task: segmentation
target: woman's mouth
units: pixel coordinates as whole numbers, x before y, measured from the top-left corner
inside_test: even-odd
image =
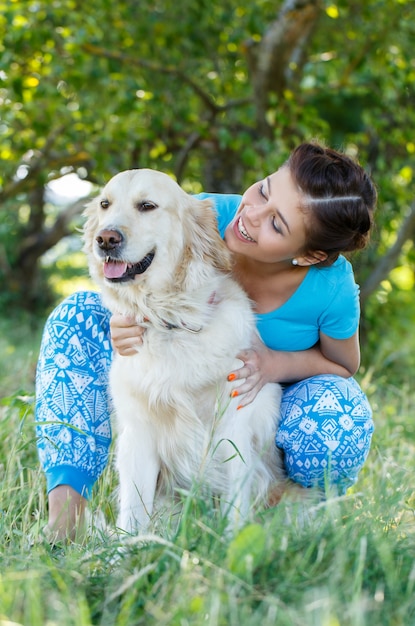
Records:
[[[255,240],[251,237],[250,236],[246,230],[241,217],[240,216],[236,223],[236,225],[237,231],[242,238],[247,241],[251,242],[255,242]]]

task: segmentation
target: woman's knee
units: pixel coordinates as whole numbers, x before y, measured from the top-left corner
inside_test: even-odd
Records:
[[[101,370],[102,364],[106,368],[111,359],[112,353],[110,338],[110,313],[103,305],[99,294],[91,291],[81,291],[73,294],[58,304],[49,316],[45,325],[40,351],[38,367],[42,364],[44,358],[57,359],[59,354],[69,355],[84,354],[86,360],[94,362],[97,368]]]
[[[369,451],[373,430],[372,412],[368,400],[355,380],[326,375],[313,377],[287,387],[284,391],[281,409],[281,420],[276,439],[276,445],[283,450],[286,470],[290,478],[306,487],[318,486],[322,489],[335,486],[339,492],[343,492],[350,486],[356,482],[358,474],[366,459]]]
[[[72,322],[73,327],[81,323],[88,317],[93,317],[95,322],[107,333],[109,329],[110,312],[103,306],[100,294],[93,291],[77,291],[60,302],[51,313],[48,318],[47,325],[49,325],[57,320],[65,322]]]

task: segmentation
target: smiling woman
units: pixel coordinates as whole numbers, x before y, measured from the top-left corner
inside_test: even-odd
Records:
[[[342,493],[355,482],[368,453],[373,429],[371,410],[364,394],[352,377],[359,366],[359,289],[355,282],[351,265],[340,253],[360,248],[367,241],[376,200],[376,188],[361,166],[345,155],[314,143],[300,145],[280,169],[249,187],[243,195],[199,194],[214,203],[219,231],[232,255],[232,273],[253,302],[259,336],[238,355],[242,366],[228,373],[232,398],[237,397],[240,408],[249,406],[267,382],[284,384],[280,421],[276,434],[276,445],[282,450],[287,477],[305,487],[316,487]],[[146,329],[138,312],[131,317],[111,316],[96,293],[77,293],[60,305],[50,316],[41,349],[38,368],[37,412],[40,456],[47,477],[51,511],[49,527],[62,537],[77,523],[72,513],[66,513],[60,504],[63,490],[66,498],[84,507],[95,481],[106,464],[111,436],[107,403],[107,374],[112,355],[111,337],[114,349],[127,359],[142,344]],[[164,280],[173,280],[175,263],[165,264],[164,240],[160,239],[155,250],[153,241],[140,238],[139,246],[114,257],[102,238],[101,271],[106,257],[135,266],[146,258],[144,274],[127,277],[133,285],[143,280],[154,280],[155,268],[160,267]],[[106,270],[109,280],[122,280],[125,273],[124,263]],[[167,214],[157,214],[165,230],[175,229]],[[160,185],[159,192],[168,203],[168,192]],[[199,237],[200,251],[207,245],[206,238]],[[104,230],[110,229],[108,221],[99,227]],[[71,431],[72,424],[78,427],[76,435]],[[216,301],[210,292],[205,299]]]
[[[304,215],[301,210],[302,197],[289,168],[285,166],[264,180],[254,184],[244,193],[239,207],[232,221],[225,231],[225,240],[230,250],[237,255],[242,254],[245,262],[250,259],[254,264],[258,262],[267,264],[269,271],[273,265],[278,272],[279,265],[301,254],[305,245]]]

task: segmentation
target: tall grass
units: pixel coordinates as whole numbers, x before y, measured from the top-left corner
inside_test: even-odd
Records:
[[[377,372],[367,372],[362,381],[372,401],[377,427],[370,456],[356,486],[345,497],[314,505],[309,515],[298,505],[287,503],[258,514],[232,539],[224,533],[225,522],[215,507],[196,492],[182,493],[183,512],[166,518],[155,533],[121,542],[92,524],[87,536],[81,543],[51,548],[40,532],[46,518],[45,484],[38,466],[33,420],[33,379],[36,351],[32,343],[39,340],[38,328],[26,334],[20,330],[20,345],[11,332],[3,333],[3,342],[14,342],[15,350],[3,345],[1,365],[7,376],[1,383],[0,430],[0,626],[12,623],[28,626],[150,625],[313,626],[415,626],[415,500],[413,489],[415,458],[415,391],[408,378],[400,385],[376,384]],[[113,523],[113,492],[115,477],[109,466],[94,492],[91,509],[103,511],[110,527]]]

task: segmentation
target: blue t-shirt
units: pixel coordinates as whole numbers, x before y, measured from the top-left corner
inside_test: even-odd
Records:
[[[358,329],[360,315],[359,288],[355,281],[351,264],[341,255],[335,263],[328,267],[310,267],[302,282],[291,297],[283,305],[271,312],[256,315],[258,330],[264,343],[273,350],[293,351],[305,350],[315,345],[321,332],[334,339],[346,339],[351,337]],[[217,213],[219,230],[223,238],[226,228],[233,218],[241,200],[241,195],[201,193],[197,197],[201,199],[209,198],[214,201]]]

